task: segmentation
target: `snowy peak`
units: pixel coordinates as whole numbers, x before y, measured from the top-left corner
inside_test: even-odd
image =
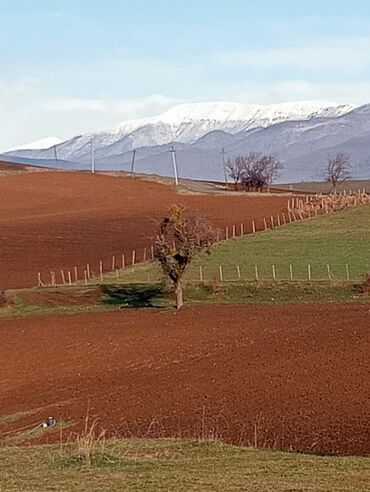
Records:
[[[322,101],[306,101],[267,105],[254,105],[231,102],[218,101],[214,102],[184,103],[176,105],[159,115],[147,118],[126,121],[109,130],[94,134],[88,134],[71,139],[57,146],[58,158],[80,162],[87,162],[91,157],[91,141],[93,137],[97,159],[105,159],[111,156],[119,156],[136,148],[161,146],[174,142],[185,144],[192,144],[209,133],[219,131],[234,134],[261,127],[266,128],[272,125],[289,121],[304,121],[319,117],[324,118],[338,117],[353,110],[354,106]],[[27,150],[13,152],[11,153],[25,157],[50,158],[50,150],[28,150],[42,147],[35,147],[35,142],[32,147],[27,146]],[[42,148],[54,146],[55,142],[43,142]]]
[[[146,143],[141,130],[138,144],[143,145],[164,144],[174,141],[189,143],[194,141],[212,131],[219,130],[235,133],[259,127],[267,127],[274,124],[287,121],[306,120],[316,117],[333,117],[340,116],[354,109],[355,106],[322,101],[302,101],[268,105],[254,105],[231,102],[214,102],[184,103],[176,105],[160,115],[148,118],[126,121],[113,128],[110,133],[114,136],[111,142],[125,135],[132,135],[133,146],[136,144],[134,132],[144,129],[151,135]]]
[[[113,128],[113,131],[118,132],[131,128],[132,131],[143,126],[154,124],[179,125],[184,123],[195,122],[210,121],[222,123],[226,123],[230,121],[240,121],[263,120],[271,122],[308,119],[312,117],[323,116],[339,116],[353,110],[354,106],[346,104],[340,104],[331,102],[315,101],[304,101],[300,102],[295,102],[266,105],[254,105],[231,102],[214,102],[184,103],[174,106],[160,115],[148,118],[125,121]]]

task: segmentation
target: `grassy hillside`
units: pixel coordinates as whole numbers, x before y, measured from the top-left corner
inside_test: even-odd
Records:
[[[306,491],[315,492],[366,492],[370,479],[370,458],[326,457],[240,448],[216,443],[172,440],[132,440],[116,440],[108,443],[94,456],[91,466],[81,464],[76,458],[76,448],[72,446],[42,446],[0,449],[0,491],[5,492],[56,491],[60,492],[107,491],[216,491],[224,492],[239,490],[258,492]]]
[[[255,280],[256,266],[259,278],[268,280],[273,278],[273,267],[277,279],[290,280],[291,271],[295,280],[307,280],[310,272],[312,280],[328,280],[328,264],[332,280],[359,280],[370,268],[370,207],[367,206],[299,222],[255,235],[227,241],[215,247],[211,256],[202,255],[192,265],[186,277],[190,280],[199,280],[201,276],[206,280],[219,279],[221,266],[224,280],[239,280],[239,274],[242,280]],[[160,278],[161,273],[157,265],[138,265],[133,269],[128,269],[120,276],[127,281],[148,281]]]

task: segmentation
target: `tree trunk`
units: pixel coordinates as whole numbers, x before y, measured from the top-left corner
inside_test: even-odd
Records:
[[[177,310],[180,310],[182,308],[183,304],[183,289],[180,281],[179,281],[176,286],[175,290],[176,296],[176,306]]]

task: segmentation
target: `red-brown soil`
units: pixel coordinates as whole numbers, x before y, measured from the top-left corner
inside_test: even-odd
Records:
[[[81,429],[89,400],[91,417],[100,416],[101,426],[118,435],[181,436],[214,436],[236,443],[316,452],[362,454],[370,454],[370,357],[369,305],[363,304],[328,305],[262,306],[206,306],[186,308],[180,313],[158,310],[149,310],[25,318],[0,321],[0,386],[1,414],[5,415],[24,410],[39,409],[38,413],[11,425],[20,427],[51,415],[76,422],[75,430]],[[60,439],[57,434],[47,434],[50,441]],[[8,428],[3,424],[0,429],[3,433]]]
[[[16,164],[3,161],[0,161],[0,170],[1,172],[6,171],[23,171],[27,169],[27,166],[22,164]]]
[[[88,262],[97,273],[99,261],[103,260],[105,269],[111,268],[113,255],[117,256],[117,266],[124,251],[129,259],[133,249],[137,250],[137,260],[142,260],[144,248],[152,244],[158,220],[171,203],[176,202],[200,211],[211,219],[219,228],[229,226],[232,234],[232,225],[236,223],[239,234],[241,221],[246,231],[251,230],[251,219],[256,219],[258,229],[262,227],[262,219],[286,211],[288,196],[263,196],[257,197],[197,195],[178,195],[170,186],[143,180],[73,172],[48,172],[43,173],[28,173],[3,177],[0,181],[0,289],[36,286],[37,282],[37,272],[41,272],[45,282],[50,280],[50,271],[56,271],[60,283],[60,269],[73,269],[77,265],[80,278]]]
[[[20,297],[22,302],[26,303],[28,305],[32,305],[50,308],[51,307],[86,306],[94,306],[102,303],[103,294],[101,293],[99,289],[87,287],[84,289],[79,289],[74,291],[70,291],[56,287],[55,289],[51,290],[36,289],[24,290]],[[4,305],[12,304],[11,294],[15,297],[13,291],[5,300]],[[13,304],[15,300],[13,297]]]

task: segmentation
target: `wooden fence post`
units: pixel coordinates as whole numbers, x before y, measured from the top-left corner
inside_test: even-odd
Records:
[[[136,252],[134,249],[132,252],[132,265],[134,265],[136,260]]]
[[[232,227],[232,237],[235,238],[236,236],[236,227],[234,224]]]
[[[237,272],[238,278],[240,281],[241,277],[241,272],[240,267],[241,266],[237,265]]]
[[[240,225],[241,236],[244,236],[244,225],[242,222]]]
[[[266,218],[265,217],[263,218],[264,226],[265,231],[268,229],[267,224]]]
[[[256,225],[254,219],[252,222],[252,233],[255,234],[256,232]]]
[[[116,259],[114,255],[112,257],[112,272],[115,271]]]
[[[86,270],[87,276],[89,280],[91,278],[90,271],[90,266],[88,263],[87,266]]]
[[[38,287],[44,287],[45,285],[42,281],[41,277],[41,273],[39,271],[38,276]]]
[[[327,271],[329,282],[331,285],[332,275],[330,270],[330,266],[328,263],[327,265]]]
[[[68,270],[68,282],[71,287],[72,284],[72,277],[71,272],[72,271]]]
[[[126,254],[122,253],[122,260],[121,258],[122,265],[122,269],[126,268],[125,267],[125,255]]]
[[[257,283],[259,280],[258,266],[256,264],[255,267],[255,279]]]
[[[61,270],[61,275],[63,284],[65,285],[66,284],[65,273],[64,275],[64,270]]]
[[[272,272],[273,280],[276,281],[276,272],[275,265],[272,265]]]
[[[199,267],[199,271],[200,281],[203,282],[203,269],[201,265]]]
[[[293,268],[292,264],[289,265],[290,275],[290,280],[292,281],[294,280],[293,273]]]
[[[346,264],[346,278],[348,282],[350,279],[349,266],[350,265]]]
[[[76,265],[74,268],[74,272],[75,282],[78,282],[78,269]]]
[[[222,265],[220,265],[219,268],[220,281],[223,282],[223,272]]]
[[[308,280],[311,281],[311,266],[312,265],[308,264]]]

